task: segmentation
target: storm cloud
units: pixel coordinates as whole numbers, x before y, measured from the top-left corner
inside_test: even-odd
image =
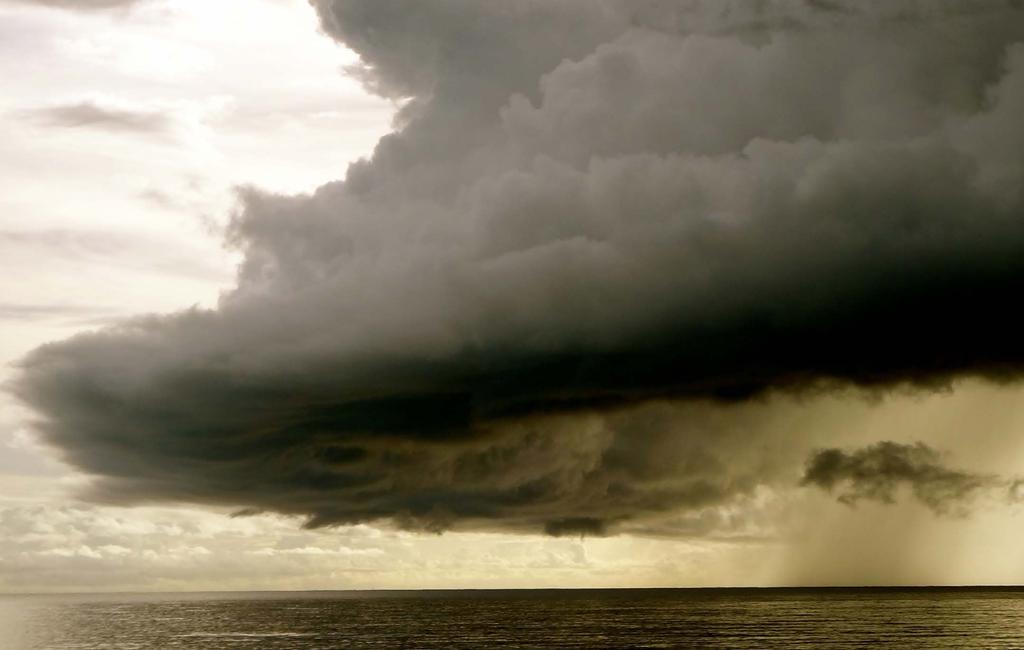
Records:
[[[243,255],[236,284],[213,309],[145,317],[38,349],[26,359],[14,391],[40,414],[39,430],[71,463],[100,478],[95,495],[112,501],[183,500],[308,515],[312,526],[379,519],[431,530],[466,527],[597,535],[626,522],[723,503],[748,495],[770,475],[744,456],[744,444],[710,445],[698,425],[649,421],[643,403],[737,404],[770,393],[846,387],[937,386],[966,375],[1008,381],[1024,371],[1024,323],[1013,307],[1024,288],[1024,11],[1015,2],[742,2],[578,0],[525,2],[314,0],[325,32],[359,53],[362,62],[352,69],[372,91],[400,101],[393,132],[341,179],[304,196],[281,196],[245,188],[228,239]],[[885,482],[861,486],[884,497]]]
[[[969,501],[985,490],[1009,486],[1009,493],[1013,493],[1013,484],[992,475],[978,474],[951,468],[944,464],[940,453],[923,443],[906,444],[884,441],[849,453],[836,448],[817,450],[808,461],[802,484],[821,488],[830,492],[840,488],[838,500],[852,506],[861,500],[870,500],[893,504],[899,487],[909,487],[914,497],[936,513],[962,512]]]

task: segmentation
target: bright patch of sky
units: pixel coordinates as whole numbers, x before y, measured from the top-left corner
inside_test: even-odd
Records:
[[[313,9],[300,0],[153,0],[110,10],[80,11],[0,1],[0,263],[0,381],[8,380],[18,359],[35,346],[130,315],[213,305],[221,288],[232,284],[236,257],[222,245],[222,230],[234,205],[233,187],[249,183],[281,193],[304,192],[344,175],[348,163],[371,152],[376,140],[388,130],[394,105],[367,93],[342,71],[356,56],[319,33]],[[34,442],[26,412],[5,395],[0,395],[0,529],[7,544],[0,552],[0,566],[20,565],[30,555],[62,575],[61,563],[119,561],[158,547],[127,551],[107,530],[97,547],[93,526],[62,528],[92,518],[93,509],[75,504],[71,489],[80,478]],[[143,531],[154,527],[152,512],[123,510],[120,516]],[[19,518],[24,514],[51,531],[40,537],[30,529],[19,531]],[[0,591],[28,588],[1,569]],[[195,544],[183,528],[180,548]],[[205,514],[187,509],[177,516],[202,518]],[[252,528],[236,522],[227,531]]]

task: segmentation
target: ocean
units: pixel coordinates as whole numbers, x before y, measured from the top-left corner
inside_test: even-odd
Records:
[[[882,644],[897,648],[1024,648],[1024,588],[842,588],[838,589],[692,589],[313,592],[0,596],[0,649],[5,650],[71,650],[230,649],[307,650],[364,648],[875,648]]]

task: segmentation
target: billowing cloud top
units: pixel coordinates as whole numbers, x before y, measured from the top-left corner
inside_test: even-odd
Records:
[[[106,497],[213,502],[309,515],[314,525],[388,518],[408,526],[544,529],[552,533],[591,533],[671,508],[700,507],[750,492],[757,475],[671,436],[657,418],[602,416],[616,407],[658,399],[738,401],[772,390],[842,385],[933,384],[961,374],[1011,378],[1024,369],[1023,323],[1012,305],[1024,288],[1024,13],[1014,2],[595,0],[516,2],[313,0],[325,31],[360,54],[359,75],[379,94],[404,100],[393,132],[340,180],[305,196],[277,196],[247,189],[229,238],[245,254],[236,285],[214,310],[145,318],[39,349],[27,359],[16,391],[42,415],[41,429],[72,463],[99,476]]]

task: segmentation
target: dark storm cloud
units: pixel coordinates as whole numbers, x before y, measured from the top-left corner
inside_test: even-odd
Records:
[[[162,133],[173,127],[173,120],[163,113],[152,111],[131,110],[104,106],[92,101],[84,101],[77,103],[27,110],[20,113],[22,117],[44,126],[68,128],[77,128],[82,127],[124,132],[149,133]]]
[[[851,506],[864,499],[892,504],[900,487],[908,487],[915,498],[937,513],[946,513],[959,508],[982,491],[1009,484],[995,476],[972,473],[947,467],[937,451],[922,443],[906,444],[884,441],[849,453],[840,449],[825,449],[815,452],[808,461],[802,483],[832,492],[839,488],[838,500]]]
[[[216,308],[148,318],[39,349],[27,359],[16,391],[41,414],[40,428],[72,463],[103,478],[99,490],[110,499],[181,499],[307,514],[314,525],[383,518],[430,529],[466,526],[594,533],[671,510],[699,509],[749,494],[763,478],[753,465],[737,467],[738,445],[718,449],[676,422],[637,424],[615,409],[655,399],[736,403],[770,391],[846,386],[938,385],[963,375],[1015,379],[1024,366],[1023,320],[1011,306],[1024,287],[1024,15],[1014,3],[597,1],[519,2],[322,0],[314,2],[326,32],[360,53],[360,77],[381,95],[409,98],[371,158],[352,164],[346,177],[303,197],[244,191],[228,238],[244,255],[236,286]]]

